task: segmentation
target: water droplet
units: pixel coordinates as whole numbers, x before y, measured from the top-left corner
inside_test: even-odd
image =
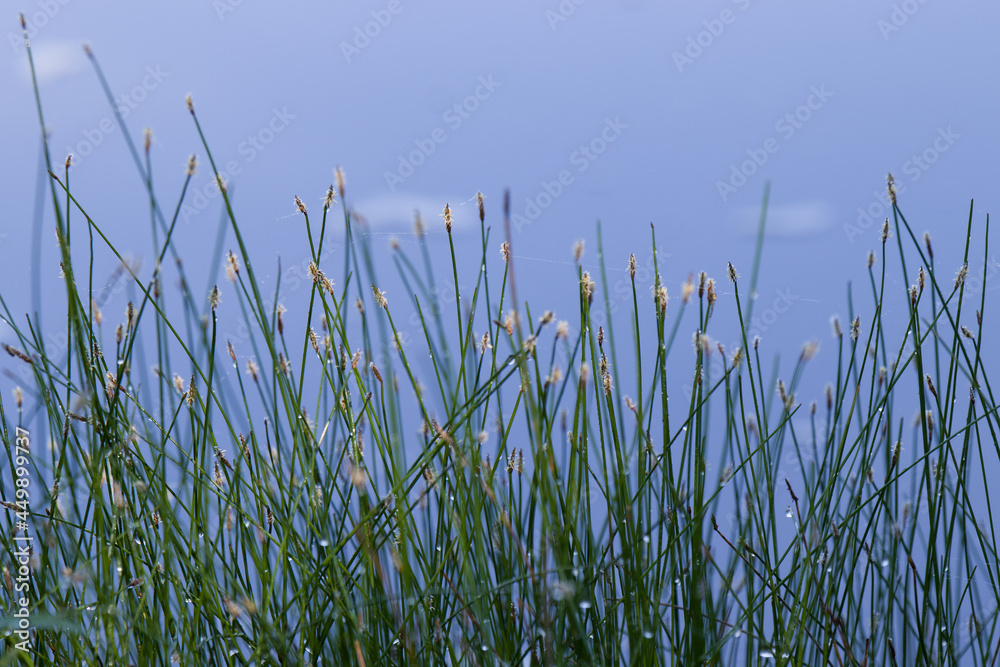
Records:
[[[319,539],[319,546],[324,548],[329,546],[329,541],[325,539],[321,539],[320,541]]]
[[[580,609],[584,611],[588,610],[592,607],[592,603],[590,601],[586,600],[582,600],[579,604]]]
[[[791,518],[793,517],[793,513],[791,508],[787,506],[785,513],[786,518]]]
[[[652,639],[654,635],[651,631],[647,630],[643,632],[643,637],[647,639]]]
[[[759,656],[764,659],[773,659],[774,655],[772,651],[766,649],[762,649],[759,653]]]
[[[648,535],[644,535],[642,539],[644,543],[649,544],[650,542],[650,538]]]
[[[881,565],[883,568],[887,568],[889,565],[889,560],[887,559],[883,559],[881,563]]]

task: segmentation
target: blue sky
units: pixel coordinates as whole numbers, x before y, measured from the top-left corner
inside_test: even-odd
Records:
[[[728,260],[749,277],[756,215],[765,181],[772,182],[770,226],[759,291],[763,307],[783,299],[789,304],[762,337],[794,355],[807,338],[829,339],[829,316],[846,313],[845,283],[865,279],[865,254],[876,245],[888,170],[896,174],[902,208],[917,230],[930,230],[942,266],[961,264],[960,242],[971,198],[976,197],[977,224],[997,206],[997,26],[1000,4],[927,0],[793,4],[747,0],[668,4],[642,0],[578,0],[489,3],[339,2],[182,1],[166,3],[78,0],[16,0],[8,4],[0,56],[0,146],[8,166],[0,185],[5,214],[0,222],[0,281],[14,313],[30,308],[31,228],[38,159],[38,126],[15,12],[28,16],[55,161],[76,153],[72,184],[91,214],[126,251],[149,260],[149,220],[139,179],[81,44],[91,44],[137,142],[144,127],[152,126],[154,172],[162,200],[174,202],[189,154],[202,152],[183,99],[190,92],[217,159],[226,168],[251,252],[266,258],[305,258],[305,242],[292,195],[317,208],[338,164],[346,171],[349,203],[367,220],[377,242],[397,235],[405,245],[416,207],[432,228],[447,201],[460,221],[472,222],[476,190],[486,193],[489,219],[498,224],[503,189],[512,191],[518,276],[536,310],[570,308],[574,295],[571,247],[576,238],[588,239],[585,263],[594,261],[595,220],[602,220],[611,282],[622,277],[629,252],[648,256],[650,222],[667,257],[663,280],[675,296],[689,273],[704,270],[721,280]],[[178,241],[190,267],[206,260],[219,216],[219,199],[195,194]],[[45,229],[41,272],[45,289],[58,290],[58,261],[51,233]],[[205,196],[211,176],[203,164],[194,186]],[[458,242],[478,240],[474,225],[460,226]],[[999,277],[984,281],[988,299],[997,303]],[[390,299],[405,288],[388,286]]]

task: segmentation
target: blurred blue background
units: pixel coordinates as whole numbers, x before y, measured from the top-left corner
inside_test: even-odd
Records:
[[[706,270],[721,283],[720,311],[733,308],[724,268],[730,260],[749,278],[758,212],[765,181],[773,185],[757,312],[780,303],[759,332],[767,346],[794,358],[807,338],[830,342],[830,315],[847,316],[846,283],[867,284],[865,258],[885,214],[885,175],[892,171],[900,190],[900,205],[916,229],[931,231],[940,267],[959,268],[970,199],[976,198],[976,229],[997,205],[999,125],[996,121],[999,5],[991,2],[946,3],[939,0],[791,3],[738,0],[664,4],[645,0],[554,0],[456,4],[385,0],[364,3],[231,0],[142,3],[101,0],[15,0],[5,4],[0,66],[0,145],[5,165],[0,183],[0,284],[13,314],[31,310],[32,230],[39,161],[38,123],[16,11],[26,13],[55,162],[74,152],[73,190],[120,249],[145,260],[143,275],[152,271],[148,205],[141,182],[81,44],[91,44],[138,144],[144,127],[152,127],[154,176],[162,205],[172,211],[190,153],[203,159],[176,240],[191,272],[209,261],[221,206],[183,98],[191,93],[219,166],[226,166],[238,217],[261,273],[272,280],[278,254],[288,267],[309,257],[292,195],[317,211],[338,164],[347,172],[347,198],[387,257],[390,236],[412,244],[413,210],[419,208],[430,230],[443,232],[439,211],[450,201],[459,222],[456,243],[475,247],[474,194],[485,192],[492,247],[499,248],[502,192],[510,187],[514,214],[514,248],[522,298],[569,320],[575,301],[572,243],[586,238],[585,268],[596,268],[595,221],[602,220],[610,283],[623,279],[630,251],[643,263],[650,255],[649,224],[656,224],[664,281],[676,301],[688,273]],[[62,294],[49,200],[39,268],[44,297]],[[995,304],[1000,277],[979,262],[969,272]],[[387,278],[389,303],[403,300],[407,289]],[[815,399],[833,367],[827,365],[804,400]],[[102,250],[99,275],[109,276],[115,264]],[[118,295],[106,307],[120,318],[126,299]],[[901,306],[905,284],[891,279]],[[870,316],[870,296],[855,306]]]

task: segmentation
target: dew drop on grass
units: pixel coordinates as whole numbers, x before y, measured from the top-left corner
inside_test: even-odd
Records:
[[[329,541],[325,539],[321,539],[320,541],[319,539],[319,546],[325,548],[329,546]]]
[[[236,656],[239,652],[239,650],[234,648],[229,651],[229,656],[232,657]]]
[[[651,543],[650,542],[650,538],[648,535],[644,535],[642,539],[643,542],[647,544]]]
[[[643,632],[643,637],[646,639],[652,639],[654,635],[651,631],[647,630]]]
[[[791,508],[787,506],[785,513],[786,518],[791,518],[793,517],[793,513]]]
[[[760,657],[764,659],[773,659],[774,655],[772,651],[766,649],[762,649],[759,654]]]
[[[579,604],[579,606],[582,611],[586,611],[592,607],[592,603],[590,601],[586,600],[582,600]]]
[[[889,560],[887,559],[883,559],[881,563],[881,565],[883,568],[887,568],[889,565]]]

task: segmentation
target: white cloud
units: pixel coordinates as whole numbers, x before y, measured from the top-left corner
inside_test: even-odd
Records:
[[[74,74],[82,69],[86,57],[80,42],[67,40],[34,42],[31,46],[36,75],[40,85]],[[26,56],[22,61],[21,73],[25,80],[30,82],[30,69]]]
[[[811,200],[779,205],[772,204],[768,207],[765,232],[769,236],[791,238],[817,235],[832,227],[836,219],[835,210],[829,202],[821,200]],[[729,225],[741,234],[755,236],[758,230],[760,213],[760,206],[744,206],[736,209],[730,214]]]
[[[415,211],[419,212],[425,229],[429,232],[444,231],[443,210],[446,203],[450,204],[454,227],[459,228],[478,224],[478,210],[475,197],[468,199],[460,197],[432,196],[401,193],[389,193],[359,201],[353,208],[370,228],[382,230],[389,229],[412,230],[415,218]]]

